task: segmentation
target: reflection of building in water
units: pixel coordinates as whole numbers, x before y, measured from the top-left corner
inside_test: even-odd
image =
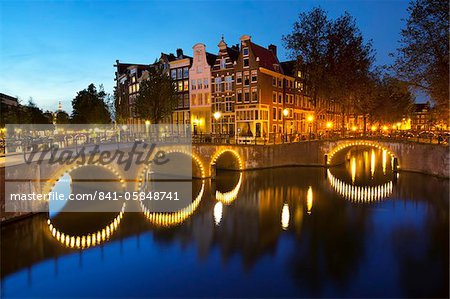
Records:
[[[390,181],[382,185],[372,186],[356,186],[348,184],[343,181],[338,179],[331,174],[330,170],[327,170],[327,176],[329,181],[331,185],[335,190],[339,194],[346,199],[353,202],[365,203],[383,200],[391,195],[393,190],[393,183],[394,182]]]
[[[310,185],[307,192],[307,213],[310,214],[311,214],[313,205],[313,193],[312,188]]]
[[[123,217],[124,212],[126,203],[124,203],[121,210],[115,219],[108,225],[104,228],[95,232],[84,235],[77,236],[73,235],[65,234],[64,232],[60,232],[52,223],[50,219],[47,220],[49,230],[54,238],[64,245],[71,248],[78,248],[83,249],[98,245],[108,240],[112,234],[116,231]]]

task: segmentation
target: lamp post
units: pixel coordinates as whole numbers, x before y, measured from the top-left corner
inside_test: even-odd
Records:
[[[213,116],[216,121],[217,122],[221,117],[221,113],[220,111],[216,111],[213,115]],[[220,135],[222,131],[222,126],[220,125],[222,125],[220,122],[219,127],[219,131]]]
[[[283,117],[284,115],[283,122],[283,132],[285,136],[283,139],[283,140],[287,141],[287,134],[286,123],[286,119],[289,114],[289,111],[286,107],[283,111]]]
[[[329,139],[331,136],[331,131],[333,127],[333,122],[329,121],[326,123],[326,127],[328,130]]]
[[[309,140],[313,139],[312,138],[312,123],[314,119],[314,116],[312,115],[308,115],[307,118],[309,129]]]

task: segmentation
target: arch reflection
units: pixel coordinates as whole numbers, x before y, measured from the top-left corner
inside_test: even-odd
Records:
[[[184,208],[178,211],[174,212],[152,212],[140,201],[140,206],[144,214],[149,221],[154,224],[158,226],[167,227],[174,226],[182,223],[193,214],[198,207],[201,200],[203,196],[205,188],[205,182],[206,181],[202,180],[202,185],[200,190],[198,194],[191,204]]]
[[[243,176],[243,175],[242,171],[239,175],[239,177],[238,181],[232,190],[223,193],[218,190],[216,190],[215,195],[216,200],[217,200],[227,205],[230,204],[236,199],[242,184]]]
[[[327,177],[331,185],[335,191],[347,200],[358,203],[369,203],[383,200],[391,195],[393,190],[393,182],[391,181],[381,185],[373,186],[359,186],[351,185],[333,176],[329,169],[327,171]]]
[[[72,235],[63,232],[56,228],[50,218],[47,221],[48,228],[52,236],[59,242],[65,246],[71,248],[85,249],[91,247],[99,245],[103,243],[109,239],[117,229],[123,217],[125,209],[126,203],[123,203],[122,208],[118,215],[107,225],[102,229],[91,233],[80,235]]]

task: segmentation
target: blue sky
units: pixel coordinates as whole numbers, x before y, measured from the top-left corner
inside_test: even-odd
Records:
[[[222,33],[229,45],[237,43],[242,33],[251,35],[253,41],[264,46],[273,43],[277,45],[280,58],[284,59],[288,56],[281,43],[281,36],[290,32],[299,12],[307,11],[316,6],[322,6],[334,19],[346,10],[356,17],[357,23],[366,39],[372,39],[378,64],[386,64],[392,61],[388,54],[395,51],[407,13],[408,0],[384,0],[272,1],[185,1],[163,2],[139,1],[4,1],[0,1],[0,41],[1,45],[0,68],[0,92],[20,97],[25,103],[31,96],[41,108],[55,110],[60,99],[65,110],[71,111],[71,101],[79,90],[83,89],[91,83],[104,85],[106,92],[112,92],[114,83],[114,65],[116,58],[124,62],[151,63],[163,52],[175,52],[176,48],[183,48],[185,53],[191,55],[194,43],[205,42],[208,51],[215,53]]]

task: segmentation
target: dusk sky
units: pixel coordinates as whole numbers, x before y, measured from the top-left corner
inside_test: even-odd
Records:
[[[0,92],[19,97],[25,103],[31,96],[42,109],[56,110],[58,101],[62,101],[64,110],[71,111],[71,101],[79,90],[86,88],[90,83],[103,84],[107,92],[112,92],[114,83],[114,65],[116,58],[123,62],[151,63],[163,52],[175,52],[176,48],[182,48],[187,55],[192,55],[192,46],[199,41],[207,45],[207,52],[218,53],[217,45],[223,33],[228,45],[237,44],[242,33],[251,35],[254,42],[264,46],[272,43],[278,46],[279,59],[287,59],[287,52],[281,45],[281,36],[290,32],[299,12],[306,11],[318,5],[328,11],[330,17],[337,17],[346,10],[355,17],[366,40],[372,39],[376,52],[377,64],[387,64],[393,61],[387,54],[395,51],[407,13],[408,0],[379,1],[375,0],[355,1],[304,1],[180,1],[174,2],[120,1],[0,1],[0,27],[1,49],[0,72]]]

